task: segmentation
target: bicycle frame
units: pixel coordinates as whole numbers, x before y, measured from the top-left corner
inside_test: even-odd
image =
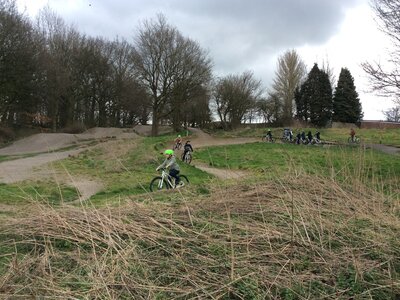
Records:
[[[171,178],[166,170],[167,169],[162,169],[162,171],[161,175],[162,179],[159,183],[158,188],[161,189],[164,183],[164,179],[171,188],[175,188],[175,183],[176,182],[172,183]]]
[[[161,169],[161,176],[157,176],[153,178],[150,184],[150,191],[163,190],[164,188],[169,189],[174,189],[180,187],[187,185],[189,182],[188,178],[184,175],[180,174],[181,184],[180,183],[178,187],[176,185],[175,179],[169,175],[167,169]]]
[[[184,159],[186,159],[186,158],[191,156],[191,154],[192,156],[191,151],[187,151],[185,154]]]

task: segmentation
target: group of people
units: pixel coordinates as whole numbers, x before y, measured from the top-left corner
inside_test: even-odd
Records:
[[[287,142],[293,142],[297,144],[317,144],[321,142],[320,133],[321,132],[317,131],[313,137],[312,131],[308,131],[307,136],[305,132],[306,131],[299,131],[296,136],[296,139],[293,139],[293,132],[290,128],[285,128],[283,132],[282,141]],[[352,142],[354,142],[356,133],[353,127],[350,130],[350,138]],[[273,138],[271,129],[268,129],[266,135],[267,139],[273,142]]]
[[[300,131],[296,136],[296,144],[317,144],[321,142],[320,137],[320,132],[318,131],[316,132],[314,136],[313,136],[311,131],[308,131],[307,136],[303,130],[300,134]]]
[[[174,150],[170,149],[166,149],[162,154],[166,157],[162,164],[157,167],[155,171],[159,171],[161,169],[169,169],[169,176],[175,179],[175,186],[179,188],[180,187],[184,185],[184,184],[180,179],[179,172],[180,174],[180,168],[176,158]],[[182,162],[187,152],[193,152],[193,149],[191,143],[190,145],[190,140],[189,140],[185,142],[182,157]],[[174,149],[180,149],[176,146],[182,145],[182,140],[181,135],[178,135],[174,142],[175,142]]]
[[[288,128],[285,128],[283,132],[282,140],[285,142],[300,144],[313,144],[320,143],[321,141],[320,137],[320,133],[318,130],[313,137],[312,131],[308,131],[307,136],[305,132],[306,131],[299,131],[297,134],[295,139],[294,139],[292,130]],[[267,133],[267,136],[270,136],[272,140],[272,134],[270,130],[270,128]]]

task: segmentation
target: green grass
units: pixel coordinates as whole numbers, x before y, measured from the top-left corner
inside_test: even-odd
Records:
[[[19,159],[23,158],[32,157],[38,154],[24,154],[22,155],[0,155],[0,162],[8,161],[13,160]]]
[[[227,183],[220,181],[192,166],[179,163],[191,182],[190,188],[164,193],[147,193],[150,180],[159,174],[154,170],[163,160],[160,151],[170,147],[175,135],[167,135],[160,137],[141,138],[137,141],[120,141],[117,145],[130,151],[119,155],[117,147],[111,151],[101,145],[55,164],[57,169],[69,172],[72,177],[98,178],[106,187],[88,201],[86,206],[64,207],[34,206],[23,215],[12,217],[14,224],[0,223],[0,282],[16,295],[36,295],[53,298],[62,292],[65,298],[205,299],[209,298],[230,299],[396,299],[400,294],[400,255],[398,195],[399,191],[400,161],[393,156],[359,147],[331,147],[257,143],[211,147],[195,150],[193,162],[201,161],[218,168],[227,168],[248,171],[247,178]],[[63,198],[65,202],[78,198],[74,189],[49,182],[35,183],[24,182],[17,185],[0,185],[0,203],[11,205],[29,202],[58,204]]]
[[[91,197],[90,203],[97,205],[109,203],[117,202],[123,197],[131,195],[144,194],[149,192],[149,186],[152,179],[161,173],[155,171],[156,167],[163,162],[164,156],[159,153],[165,149],[171,147],[175,136],[170,134],[159,137],[151,137],[141,138],[139,142],[126,154],[120,157],[111,158],[107,156],[107,149],[100,147],[82,152],[79,156],[61,161],[55,164],[56,168],[60,170],[67,170],[73,176],[85,176],[97,179],[104,183],[104,190]],[[209,181],[212,176],[190,165],[185,164],[180,161],[181,173],[187,176],[191,185],[197,186],[205,184]],[[123,141],[127,147],[131,141]]]
[[[63,202],[69,202],[78,198],[78,194],[75,188],[62,185],[58,185],[53,182],[51,183],[40,182],[36,183],[29,183],[7,184],[0,183],[0,204],[15,205],[26,204],[32,202],[38,202],[47,203],[51,205],[57,205]]]
[[[317,146],[307,146],[288,144],[278,144],[252,143],[254,144],[230,145],[214,147],[209,147],[205,149],[200,149],[194,153],[194,159],[202,161],[212,166],[219,168],[242,169],[251,171],[256,175],[263,175],[264,178],[272,178],[281,177],[290,172],[294,172],[294,170],[303,170],[308,174],[327,177],[332,177],[345,183],[350,177],[359,179],[366,184],[378,186],[384,190],[391,191],[398,189],[400,174],[400,159],[394,159],[395,156],[359,147],[343,147],[331,146],[327,147]]]

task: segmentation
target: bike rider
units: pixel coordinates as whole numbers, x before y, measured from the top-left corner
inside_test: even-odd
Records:
[[[303,144],[306,142],[306,136],[305,131],[302,131],[301,134],[301,140]]]
[[[320,133],[318,130],[315,134],[315,139],[318,144],[320,141]]]
[[[300,144],[301,137],[301,133],[299,131],[296,136],[296,144]]]
[[[311,132],[312,131],[308,131],[307,135],[308,143],[311,144],[313,140],[313,136]]]
[[[177,149],[179,149],[182,143],[182,140],[181,135],[178,135],[176,139],[175,140],[175,144],[174,148]]]
[[[184,147],[184,151],[182,155],[182,161],[184,161],[185,156],[187,152],[192,152],[194,151],[191,145],[189,139],[187,142],[186,140]]]
[[[273,139],[271,129],[268,129],[267,134],[266,133],[267,140],[272,141],[273,141]]]
[[[174,155],[174,151],[171,149],[166,149],[163,154],[166,158],[162,164],[156,168],[156,172],[157,171],[164,168],[167,169],[169,168],[169,176],[175,178],[175,185],[176,187],[183,186],[184,184],[185,183],[181,182],[180,181],[179,172],[180,174],[180,168],[178,164]]]
[[[350,132],[351,142],[354,142],[356,140],[354,139],[356,132],[355,134],[355,130],[352,128],[351,127]]]

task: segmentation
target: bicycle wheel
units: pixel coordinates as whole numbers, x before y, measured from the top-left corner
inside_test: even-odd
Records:
[[[169,189],[169,185],[168,184],[164,179],[164,182],[161,176],[156,176],[158,177],[153,178],[150,184],[150,191],[156,191],[164,189]]]
[[[350,136],[348,139],[348,143],[353,143],[354,142],[352,138]]]
[[[189,184],[189,180],[188,180],[187,176],[183,175],[180,175],[180,179],[182,183],[183,182],[186,186],[187,185]]]
[[[192,160],[192,156],[190,152],[187,152],[184,158],[184,162],[188,164],[190,164]]]
[[[361,140],[360,139],[359,137],[355,137],[355,143],[359,144]]]

